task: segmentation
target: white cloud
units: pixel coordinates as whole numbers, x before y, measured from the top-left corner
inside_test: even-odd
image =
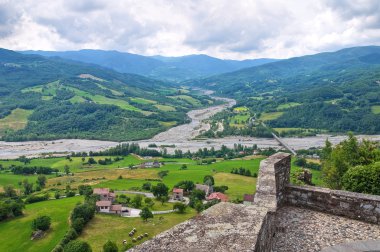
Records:
[[[248,58],[269,57],[282,58],[338,49],[351,46],[374,44],[380,45],[380,0],[323,0],[315,1],[293,0],[195,0],[191,1],[153,0],[122,0],[118,1],[104,0],[88,0],[84,1],[72,0],[39,1],[27,0],[12,1],[8,0],[0,0],[0,47],[18,50],[36,49],[45,50],[75,50],[85,48],[126,51],[146,55],[153,55],[157,54],[178,56],[187,54],[202,53],[222,58],[234,58],[239,59]]]

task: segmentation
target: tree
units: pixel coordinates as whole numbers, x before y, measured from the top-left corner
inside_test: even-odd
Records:
[[[67,165],[64,166],[64,171],[66,175],[69,175],[70,171],[70,167]]]
[[[32,229],[35,230],[40,230],[45,231],[49,229],[51,224],[51,218],[48,216],[41,216],[39,217],[38,217],[32,221]]]
[[[27,195],[31,194],[33,191],[33,184],[28,182],[27,178],[26,180],[25,178],[22,183],[24,190],[24,194]]]
[[[144,207],[141,211],[139,215],[140,215],[141,218],[145,221],[147,221],[148,218],[153,218],[153,214],[152,213],[149,209],[148,207]]]
[[[174,187],[176,188],[180,188],[184,190],[185,192],[189,192],[193,190],[195,187],[195,185],[193,181],[183,180],[185,181],[181,181],[177,183]]]
[[[140,195],[135,195],[133,199],[131,200],[131,204],[132,204],[134,208],[140,208],[142,204],[142,196]]]
[[[169,197],[167,196],[161,196],[158,198],[162,205],[169,200]]]
[[[90,164],[96,164],[97,163],[95,159],[92,157],[91,156],[88,160],[88,164],[92,165]]]
[[[109,240],[103,245],[103,252],[118,252],[118,248],[116,244],[113,242]]]
[[[152,208],[154,205],[155,204],[151,198],[145,198],[144,202],[145,202],[146,205],[150,208]]]
[[[158,183],[157,185],[152,187],[152,191],[153,195],[157,198],[159,198],[163,196],[168,196],[168,192],[169,188],[163,183]]]
[[[206,175],[203,180],[203,183],[206,185],[213,186],[214,184],[214,180],[213,176],[209,175]]]
[[[179,169],[184,170],[188,169],[187,168],[187,165],[186,164],[182,164],[181,168]]]
[[[72,221],[72,225],[71,225],[77,233],[78,234],[80,234],[82,231],[85,225],[85,220],[82,218],[77,218]]]
[[[351,191],[362,193],[380,195],[380,162],[370,165],[362,166],[358,166],[349,168],[347,172],[344,175],[342,179],[342,184],[344,189]]]
[[[16,192],[13,186],[14,185],[7,185],[3,187],[3,189],[5,197],[9,197],[11,198],[17,196]]]
[[[143,190],[150,191],[151,189],[151,183],[149,182],[147,182],[143,184],[142,187]]]
[[[78,188],[79,194],[82,195],[88,196],[92,194],[93,192],[93,190],[91,186],[89,185],[79,185]]]
[[[64,251],[67,252],[92,252],[92,250],[89,244],[86,242],[79,240],[72,240],[74,241],[70,241],[64,248]]]
[[[195,204],[195,210],[198,212],[196,213],[201,213],[199,212],[203,211],[204,207],[202,203],[202,201],[201,203],[200,201]]]
[[[54,197],[55,195],[55,199],[59,199],[61,195],[60,195],[59,191],[56,191]]]
[[[47,179],[46,176],[42,175],[39,175],[37,178],[37,179],[36,183],[42,188],[44,188],[46,184]]]
[[[173,210],[177,210],[179,214],[180,213],[184,213],[187,207],[185,204],[178,202],[176,202],[173,206]]]

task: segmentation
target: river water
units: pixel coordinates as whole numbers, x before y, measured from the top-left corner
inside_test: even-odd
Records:
[[[240,137],[236,136],[228,137],[217,139],[193,140],[201,131],[210,129],[210,125],[202,121],[225,109],[235,105],[236,101],[232,99],[212,96],[210,91],[204,92],[216,99],[224,101],[224,104],[197,110],[193,110],[187,113],[192,122],[172,128],[164,132],[158,134],[149,140],[134,141],[142,147],[147,147],[151,144],[155,144],[158,146],[170,146],[175,145],[175,148],[167,147],[168,153],[173,153],[175,149],[180,149],[185,152],[188,150],[192,151],[196,151],[200,148],[212,148],[219,149],[223,144],[230,148],[235,144],[240,144],[248,146],[255,144],[260,148],[266,148],[270,147],[278,149],[283,149],[279,145],[276,140],[267,138]],[[0,159],[8,159],[16,158],[23,155],[30,157],[37,157],[44,153],[66,154],[71,152],[98,151],[113,147],[119,144],[118,142],[78,139],[60,139],[62,140],[48,141],[8,142],[0,141]],[[324,143],[327,137],[334,145],[347,138],[344,136],[317,135],[319,136],[299,138],[300,137],[285,138],[281,138],[295,150],[324,146]],[[376,141],[380,141],[380,135],[371,135],[373,136],[359,135],[359,139],[368,139]]]

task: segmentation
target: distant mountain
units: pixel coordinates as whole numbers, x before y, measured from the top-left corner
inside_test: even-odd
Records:
[[[27,55],[4,49],[0,49],[0,137],[6,140],[27,140],[69,138],[86,138],[121,141],[147,138],[174,125],[182,123],[186,120],[186,112],[191,109],[211,104],[210,98],[202,96],[195,96],[170,84],[138,75],[121,73],[96,65],[57,58],[48,58],[37,55]]]
[[[340,132],[351,131],[374,134],[380,132],[380,47],[376,46],[349,48],[337,51],[293,58],[244,69],[199,80],[191,80],[184,84],[205,87],[214,90],[220,94],[237,98],[240,103],[250,108],[252,113],[275,113],[263,118],[271,118],[267,124],[275,128],[289,128],[295,131],[299,128],[318,129]]]
[[[171,57],[157,56],[149,57],[128,53],[113,51],[91,50],[81,50],[79,51],[64,51],[60,52],[48,51],[23,51],[24,54],[36,54],[48,57],[59,57],[72,60],[95,64],[115,70],[122,73],[134,73],[163,80],[167,80],[177,82],[196,78],[200,78],[233,71],[240,69],[264,64],[276,61],[275,59],[258,59],[238,61],[236,60],[223,60],[204,55],[192,55],[180,57]]]

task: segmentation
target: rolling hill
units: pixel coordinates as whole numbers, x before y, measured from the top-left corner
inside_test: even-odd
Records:
[[[380,103],[380,47],[373,46],[342,49],[336,52],[323,53],[284,60],[198,80],[189,81],[185,83],[197,86],[207,87],[222,95],[238,98],[239,106],[249,107],[251,116],[267,122],[265,123],[286,135],[286,132],[298,132],[303,130],[324,130],[332,132],[340,132],[353,131],[359,133],[376,134],[380,133],[380,117],[377,109]]]
[[[114,51],[92,50],[80,50],[78,51],[63,51],[59,52],[51,51],[23,51],[24,54],[36,54],[48,57],[59,57],[82,62],[95,64],[115,70],[122,73],[132,73],[146,76],[152,78],[177,82],[196,78],[200,78],[223,73],[229,72],[248,67],[260,65],[267,63],[277,61],[274,59],[258,59],[238,61],[236,60],[223,60],[205,55],[192,55],[180,57],[168,57],[158,56],[148,57],[129,53]]]
[[[95,65],[65,60],[58,58],[48,58],[36,55],[26,55],[0,48],[0,136],[5,140],[27,140],[69,138],[82,138],[120,141],[147,138],[174,125],[184,123],[186,119],[186,112],[194,108],[212,104],[210,98],[204,96],[189,94],[187,90],[179,88],[168,83],[133,74],[125,74]]]

